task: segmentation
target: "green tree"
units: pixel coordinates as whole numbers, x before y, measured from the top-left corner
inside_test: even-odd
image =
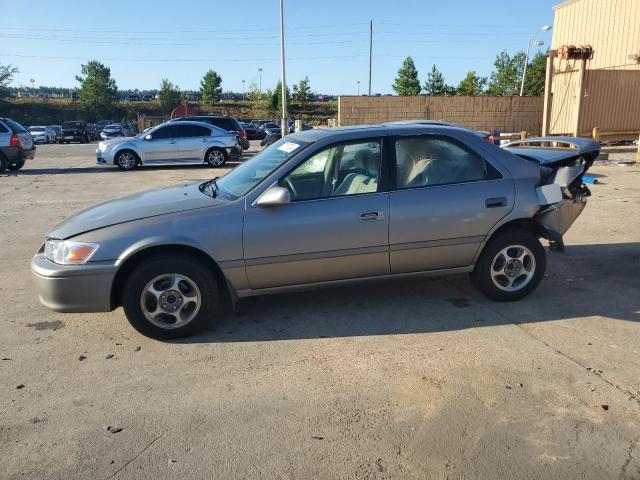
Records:
[[[83,76],[76,76],[76,80],[81,83],[78,93],[81,104],[89,111],[93,113],[106,113],[111,111],[118,98],[118,93],[115,80],[111,78],[110,68],[98,61],[93,60],[81,66],[81,73]]]
[[[510,96],[519,94],[521,80],[525,59],[525,53],[521,51],[516,53],[512,57],[505,51],[497,55],[494,64],[495,69],[491,74],[487,92],[489,95]]]
[[[420,83],[417,70],[414,61],[409,55],[404,61],[392,86],[393,90],[400,96],[415,96],[420,94]]]
[[[219,101],[222,90],[221,84],[222,82],[222,77],[213,70],[209,70],[202,79],[200,84],[202,96],[204,101],[212,105],[217,101]]]
[[[310,83],[308,77],[306,77],[293,86],[293,98],[297,103],[303,107],[311,100],[311,94]]]
[[[478,96],[483,94],[487,82],[487,78],[483,77],[477,76],[475,71],[469,71],[466,76],[459,84],[456,90],[456,94],[462,96]]]
[[[281,112],[282,106],[282,84],[280,80],[271,95],[271,107],[276,110]],[[290,90],[287,85],[286,90],[286,97],[288,103],[291,98]]]
[[[178,86],[173,84],[166,78],[162,80],[161,87],[159,93],[159,100],[161,108],[164,113],[168,113],[170,112],[181,103],[183,96],[180,91]]]
[[[0,64],[0,98],[9,95],[8,84],[13,80],[14,75],[20,71],[17,68],[12,66],[11,64],[5,65]]]
[[[540,52],[534,56],[532,60],[528,65],[525,80],[524,91],[524,95],[529,96],[540,96],[544,95],[546,76],[546,66],[547,54]]]
[[[440,96],[454,94],[456,89],[446,84],[444,76],[437,68],[436,65],[433,65],[431,72],[428,73],[424,86],[424,90],[427,95],[434,96]]]

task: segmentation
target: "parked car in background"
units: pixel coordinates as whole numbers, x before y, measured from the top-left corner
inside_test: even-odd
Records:
[[[90,141],[95,141],[100,139],[99,134],[95,125],[95,124],[91,123],[87,123],[86,125],[86,129],[89,140]]]
[[[141,97],[138,95],[132,94],[134,95],[131,95],[127,96],[126,100],[132,102],[136,102],[141,100]]]
[[[61,125],[63,133],[63,139],[64,143],[77,142],[81,143],[85,143],[89,142],[89,138],[86,127],[86,123],[83,121],[72,121],[68,122],[65,122]]]
[[[100,134],[100,137],[103,141],[112,138],[121,137],[125,137],[132,136],[127,134],[128,132],[126,128],[121,124],[112,124],[105,126]]]
[[[150,102],[154,100],[154,96],[150,94],[149,94],[142,96],[142,100],[146,102]]]
[[[97,163],[105,165],[115,165],[124,170],[131,170],[141,165],[146,165],[196,163],[205,163],[212,167],[222,167],[226,162],[232,149],[237,147],[237,135],[233,132],[228,132],[212,125],[202,122],[184,121],[182,122],[168,122],[148,130],[145,134],[134,137],[121,137],[99,142],[96,152]]]
[[[31,134],[34,143],[53,143],[55,140],[55,132],[46,126],[29,126],[28,129]]]
[[[48,128],[53,131],[55,135],[55,140],[54,138],[55,143],[62,143],[63,136],[62,131],[62,129],[60,125],[49,125]]]
[[[263,129],[267,135],[272,134],[281,134],[281,127],[279,124],[272,122],[268,122],[263,125]]]
[[[148,191],[95,206],[63,221],[46,234],[42,247],[32,260],[31,268],[43,304],[55,310],[73,312],[110,311],[121,305],[131,325],[143,334],[158,338],[182,337],[202,330],[217,314],[221,300],[228,297],[234,304],[239,298],[331,285],[343,285],[348,281],[432,275],[469,273],[475,286],[494,301],[517,301],[534,291],[544,277],[547,259],[540,238],[548,239],[555,251],[562,247],[562,237],[583,210],[590,193],[581,178],[599,154],[600,146],[590,139],[553,137],[531,140],[503,150],[465,129],[413,124],[313,130],[289,135],[221,177],[202,183]],[[158,128],[180,128],[181,124],[169,123]]]
[[[100,120],[96,122],[96,129],[98,132],[99,133],[108,125],[110,125],[116,123],[112,120]]]
[[[241,156],[244,150],[249,148],[249,145],[246,132],[241,126],[236,118],[228,116],[222,116],[203,115],[199,116],[185,116],[176,118],[170,121],[196,121],[208,123],[229,132],[235,132],[239,135],[238,143],[240,148],[234,150],[231,154],[232,158],[237,158]]]
[[[28,130],[18,123],[8,118],[0,117],[0,172],[4,172],[6,169],[13,170],[18,170],[24,166],[26,160],[33,159],[36,151],[36,147],[33,142],[32,137]]]
[[[255,125],[251,123],[244,122],[240,122],[241,127],[245,130],[248,140],[261,140],[265,137],[266,133]]]

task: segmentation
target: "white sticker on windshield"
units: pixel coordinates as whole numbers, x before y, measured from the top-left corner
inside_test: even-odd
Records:
[[[277,149],[286,153],[290,153],[300,147],[300,145],[292,142],[286,142]]]

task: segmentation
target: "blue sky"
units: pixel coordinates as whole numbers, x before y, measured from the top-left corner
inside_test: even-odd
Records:
[[[241,91],[243,78],[247,87],[258,80],[257,68],[262,67],[262,89],[273,88],[279,79],[279,0],[232,2],[228,0],[134,1],[111,0],[104,2],[67,0],[60,2],[30,0],[11,3],[11,8],[3,8],[3,27],[0,31],[0,64],[10,63],[21,69],[12,85],[28,85],[32,77],[37,85],[75,87],[81,64],[90,59],[101,60],[110,67],[119,88],[158,88],[164,76],[185,90],[197,90],[201,76],[212,67],[222,76],[224,90]],[[434,63],[443,72],[448,83],[457,84],[469,69],[489,76],[495,55],[503,49],[511,53],[526,48],[528,36],[542,26],[553,23],[553,6],[560,0],[504,1],[483,2],[468,0],[433,1],[399,0],[337,1],[285,0],[287,79],[289,85],[308,75],[313,91],[334,94],[355,94],[360,79],[362,92],[366,92],[368,80],[368,21],[374,21],[373,93],[392,93],[391,85],[405,55],[413,55],[422,83]],[[551,32],[538,35],[549,46]]]

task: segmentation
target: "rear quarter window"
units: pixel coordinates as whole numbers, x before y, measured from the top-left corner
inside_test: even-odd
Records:
[[[7,124],[10,129],[15,133],[28,133],[27,129],[26,129],[21,125],[18,123],[14,121],[9,119],[5,119],[3,122]]]

